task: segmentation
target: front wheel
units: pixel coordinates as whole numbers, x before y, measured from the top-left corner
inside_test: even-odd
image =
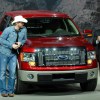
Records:
[[[97,77],[96,79],[88,80],[87,82],[81,83],[80,82],[80,86],[82,90],[83,91],[94,91],[97,85]]]
[[[20,94],[27,93],[28,88],[27,84],[26,84],[21,81],[20,81],[19,77],[18,70],[16,70],[16,74],[15,87],[15,92],[16,94]]]

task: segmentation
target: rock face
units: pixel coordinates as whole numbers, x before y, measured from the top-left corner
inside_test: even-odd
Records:
[[[80,27],[81,29],[85,29],[87,28],[95,30],[96,29],[100,28],[100,19],[99,21],[100,15],[100,0],[0,0],[0,17],[2,17],[2,15],[5,11],[22,10],[34,9],[51,10],[61,12],[68,13]]]
[[[55,10],[58,11],[64,12],[69,14],[72,18],[75,17],[74,20],[75,21],[78,23],[82,30],[83,29],[91,29],[96,30],[94,29],[100,28],[100,18],[99,20],[100,16],[100,0],[62,0],[59,5],[55,7]]]

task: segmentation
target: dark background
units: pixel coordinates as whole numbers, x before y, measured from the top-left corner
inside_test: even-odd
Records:
[[[4,12],[9,11],[17,10],[21,10],[26,9],[24,10],[34,9],[51,10],[55,11],[60,12],[68,13],[73,19],[74,17],[74,20],[79,26],[82,30],[85,29],[90,29],[95,30],[100,28],[100,0],[0,0],[0,18],[1,18]]]

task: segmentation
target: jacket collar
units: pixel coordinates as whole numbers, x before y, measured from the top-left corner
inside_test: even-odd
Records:
[[[13,25],[12,28],[13,32],[16,32],[15,27]],[[24,28],[24,27],[20,29],[19,32]]]

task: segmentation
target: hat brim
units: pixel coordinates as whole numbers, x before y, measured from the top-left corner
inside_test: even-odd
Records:
[[[24,17],[23,20],[15,20],[11,23],[13,24],[19,22],[27,23],[28,22]]]

